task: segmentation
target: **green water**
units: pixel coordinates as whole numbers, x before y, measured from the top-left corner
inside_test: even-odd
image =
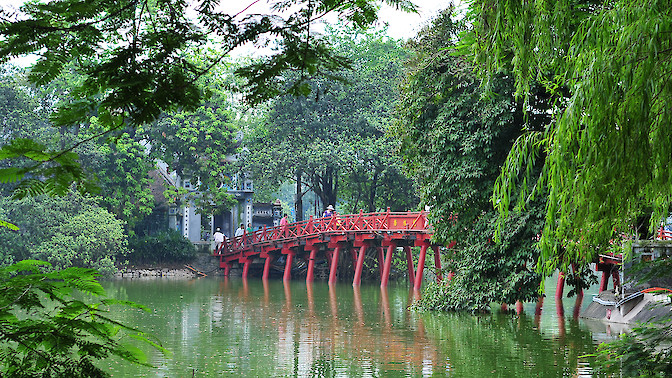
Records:
[[[115,313],[115,317],[128,324],[133,324],[156,335],[172,353],[168,357],[154,351],[149,358],[156,369],[148,369],[113,360],[104,361],[114,377],[206,377],[229,376],[262,377],[416,377],[427,376],[482,377],[488,376],[521,377],[591,376],[590,360],[581,356],[593,352],[599,340],[613,338],[603,324],[588,324],[572,319],[573,299],[565,300],[565,317],[557,317],[555,301],[547,297],[541,316],[535,316],[535,304],[526,304],[523,315],[495,313],[491,315],[475,316],[460,314],[418,314],[406,310],[413,298],[406,285],[396,285],[384,290],[373,284],[356,289],[347,283],[330,288],[325,282],[308,286],[299,280],[286,285],[279,281],[263,283],[259,280],[205,278],[196,280],[171,280],[167,279],[114,281],[103,283],[111,296],[144,304],[153,310],[149,313],[127,310]]]

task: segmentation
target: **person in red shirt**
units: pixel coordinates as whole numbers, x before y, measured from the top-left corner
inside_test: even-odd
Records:
[[[281,226],[281,232],[283,236],[283,237],[287,235],[288,221],[287,214],[283,214],[283,216],[280,221],[279,225]]]

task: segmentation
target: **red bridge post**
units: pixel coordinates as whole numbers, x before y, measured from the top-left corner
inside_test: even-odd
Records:
[[[355,268],[355,272],[353,280],[353,286],[357,286],[361,285],[361,278],[364,260],[369,243],[367,241],[363,241],[360,249]]]
[[[561,300],[563,296],[565,277],[564,272],[560,271],[558,276],[558,280],[556,286],[555,300]]]
[[[381,278],[382,279],[384,267],[384,255],[383,248],[382,246],[380,247],[376,247],[377,253],[378,262],[379,274]]]
[[[393,253],[396,248],[396,241],[390,239],[389,243],[383,266],[383,272],[381,276],[381,288],[387,287],[389,279],[389,275],[391,267],[391,261]]]
[[[291,271],[294,254],[294,250],[293,252],[290,248],[287,248],[283,246],[282,253],[285,254],[286,258],[286,262],[283,277],[283,281],[287,282],[291,280]]]
[[[310,250],[308,265],[307,270],[306,282],[309,283],[313,282],[314,277],[314,267],[316,256],[317,251],[319,247],[315,245],[308,245],[307,243],[306,248]]]
[[[411,247],[409,246],[404,246],[404,250],[406,255],[407,261],[408,271],[409,283],[414,284],[415,280],[415,271],[413,263],[411,251]]]
[[[264,280],[268,280],[269,275],[270,271],[270,266],[272,261],[272,257],[271,255],[267,255],[266,259],[265,259],[263,271],[262,275],[262,279]]]
[[[443,280],[441,270],[440,249],[438,245],[436,246],[432,246],[434,253],[435,265],[436,271],[436,275],[437,283]]]
[[[331,259],[330,271],[329,278],[329,282],[328,280],[329,285],[332,285],[336,283],[336,276],[338,265],[339,259],[340,245],[339,243],[335,243],[334,250]]]
[[[603,270],[602,273],[599,289],[599,293],[600,292],[607,290],[608,286],[609,277],[609,273],[605,270]]]
[[[415,291],[419,291],[421,287],[423,278],[423,273],[425,262],[426,255],[426,251],[428,247],[428,243],[423,243],[420,253],[419,257],[418,262],[417,272],[415,276],[414,289]]]
[[[251,265],[251,260],[249,259],[245,259],[243,267],[242,276],[243,279],[247,279],[249,271],[250,263]]]

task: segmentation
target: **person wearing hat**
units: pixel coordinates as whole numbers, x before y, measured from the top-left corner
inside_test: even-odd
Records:
[[[323,216],[324,218],[330,217],[334,215],[334,209],[333,205],[328,205],[327,209],[324,211]]]
[[[215,234],[214,232],[213,237],[215,244],[215,250],[218,250],[222,244],[223,244],[225,239],[225,235],[221,232],[220,228],[217,228]]]

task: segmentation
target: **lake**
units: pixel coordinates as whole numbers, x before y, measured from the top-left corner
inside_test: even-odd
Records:
[[[302,281],[290,282],[213,278],[192,280],[162,279],[108,281],[103,284],[111,297],[137,302],[149,307],[151,312],[145,313],[132,309],[117,310],[113,317],[155,334],[172,353],[168,357],[150,350],[150,361],[157,368],[151,369],[114,360],[104,361],[112,376],[163,377],[203,377],[226,376],[271,377],[423,377],[435,376],[464,377],[530,377],[591,376],[590,358],[582,356],[594,352],[599,341],[613,339],[620,330],[613,330],[604,324],[573,319],[574,298],[563,300],[564,314],[559,315],[552,293],[554,287],[552,278],[547,285],[549,292],[540,315],[535,313],[535,303],[526,303],[522,314],[496,312],[486,315],[416,313],[407,309],[414,297],[406,283],[393,284],[384,290],[374,283],[356,288],[346,283],[330,287],[326,283],[316,282],[308,286]],[[593,298],[590,291],[585,296],[586,302]]]

